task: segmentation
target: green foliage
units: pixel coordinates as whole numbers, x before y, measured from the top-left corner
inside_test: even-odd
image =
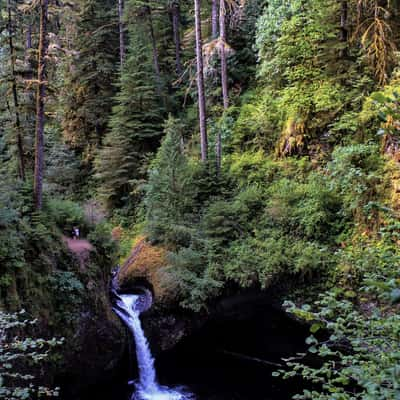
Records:
[[[389,85],[380,92],[374,71],[386,78],[394,63],[392,42],[398,42],[398,2],[313,0],[250,0],[228,9],[227,35],[229,43],[228,72],[230,108],[222,113],[217,41],[207,42],[208,8],[202,15],[205,46],[209,153],[209,162],[199,162],[195,81],[193,15],[190,3],[180,3],[182,77],[176,73],[170,2],[133,0],[125,1],[124,29],[127,52],[124,64],[119,66],[117,4],[112,0],[79,0],[51,25],[46,106],[46,141],[45,206],[41,213],[33,210],[31,185],[33,104],[29,84],[37,66],[24,51],[22,32],[31,24],[36,48],[36,18],[14,7],[17,83],[28,173],[25,185],[17,179],[15,107],[10,89],[11,73],[4,12],[0,16],[0,96],[5,99],[0,108],[0,308],[19,309],[21,304],[31,304],[33,314],[44,313],[51,329],[72,329],[93,295],[96,309],[102,303],[109,269],[119,252],[110,232],[123,235],[120,252],[127,252],[133,235],[146,233],[150,240],[168,251],[168,266],[161,271],[160,284],[173,289],[174,301],[197,312],[207,308],[209,300],[221,294],[225,286],[267,288],[274,284],[296,282],[300,293],[341,287],[323,294],[312,313],[310,306],[291,311],[312,323],[309,353],[323,357],[321,368],[289,360],[290,371],[281,372],[288,377],[300,373],[315,386],[296,398],[329,399],[389,399],[398,397],[398,355],[394,350],[398,334],[397,309],[400,297],[397,204],[390,204],[388,197],[398,194],[399,113],[398,78],[394,73]],[[83,269],[62,244],[60,232],[69,233],[74,224],[83,229],[94,248]],[[71,200],[91,198],[93,185],[112,213],[111,219],[89,226],[79,205]],[[214,149],[217,134],[221,134],[223,159],[221,170],[216,171]],[[324,342],[322,328],[330,329],[332,336]],[[173,112],[163,127],[163,121],[168,110]],[[389,167],[395,182],[387,182]],[[343,14],[343,4],[348,4],[347,16]],[[16,398],[29,395],[23,391]]]
[[[382,122],[381,124],[381,128],[378,132],[378,134],[383,136],[383,148],[385,152],[395,158],[397,157],[400,137],[399,133],[400,110],[399,95],[397,91],[397,87],[388,86],[384,92],[376,92],[370,97],[375,101],[375,106],[378,110],[377,115]],[[391,94],[387,94],[388,91]]]
[[[150,42],[147,38],[142,22],[138,21],[130,30],[130,46],[127,60],[120,78],[119,91],[115,99],[115,103],[110,121],[110,129],[104,140],[104,145],[96,158],[96,176],[100,184],[100,195],[107,201],[109,206],[116,204],[122,205],[127,202],[127,196],[136,194],[138,184],[145,175],[143,166],[146,161],[146,154],[154,151],[159,142],[162,131],[161,127],[163,112],[153,71]]]
[[[267,205],[267,213],[271,220],[271,227],[279,227],[285,232],[289,233],[295,237],[324,242],[329,242],[337,234],[338,228],[338,216],[342,205],[341,201],[336,192],[331,189],[326,183],[326,178],[318,174],[311,174],[306,183],[298,183],[284,179],[276,181],[269,190],[270,196]]]
[[[115,89],[113,85],[118,67],[115,61],[118,57],[118,33],[116,21],[116,10],[114,2],[109,0],[94,1],[90,0],[79,0],[77,11],[72,16],[76,30],[71,37],[74,51],[80,56],[66,58],[64,79],[63,83],[61,103],[62,109],[62,126],[65,139],[69,144],[83,155],[82,159],[86,164],[92,162],[98,145],[103,140],[111,110]]]
[[[87,239],[96,249],[97,260],[96,261],[95,266],[97,266],[96,271],[100,267],[101,272],[105,273],[111,269],[114,265],[117,259],[117,250],[118,252],[117,244],[112,238],[111,234],[112,232],[112,225],[108,221],[104,221],[95,225],[94,229],[88,234]]]
[[[357,144],[344,147],[337,147],[332,154],[332,159],[327,168],[331,178],[332,185],[338,192],[346,205],[346,209],[353,213],[362,213],[365,207],[370,201],[377,200],[377,194],[379,191],[379,186],[382,185],[383,165],[383,160],[380,156],[378,146],[371,144]]]
[[[170,272],[180,288],[181,304],[198,309],[205,306],[204,301],[217,292],[223,281],[234,281],[243,287],[257,285],[265,288],[289,275],[306,278],[316,275],[321,275],[333,269],[337,261],[334,254],[337,239],[347,227],[347,219],[342,218],[344,204],[324,171],[311,173],[309,163],[305,160],[287,160],[283,162],[266,159],[261,152],[231,156],[229,173],[237,185],[236,191],[232,191],[232,183],[221,175],[218,192],[207,183],[206,174],[201,180],[182,153],[179,131],[175,126],[166,136],[151,171],[145,205],[147,211],[146,224],[151,239],[162,243],[172,250],[170,261]],[[209,288],[203,282],[209,282]]]
[[[275,135],[281,133],[281,140],[278,144],[277,148],[279,155],[300,154],[318,138],[319,145],[325,142],[331,143],[356,130],[354,119],[350,119],[361,108],[364,92],[372,87],[369,72],[362,63],[354,62],[344,54],[357,56],[358,49],[342,42],[338,30],[340,18],[339,3],[334,1],[294,1],[276,0],[269,3],[263,15],[259,19],[256,45],[259,51],[260,66],[259,75],[267,89],[264,96],[270,104],[272,115],[266,118],[274,122],[270,129]]]
[[[179,120],[170,117],[165,125],[165,137],[150,170],[148,184],[146,188],[146,196],[144,202],[146,207],[147,219],[146,229],[152,240],[161,241],[166,243],[179,242],[184,239],[185,233],[184,221],[194,204],[194,197],[195,193],[193,185],[193,178],[188,160],[182,152],[183,128]],[[179,235],[183,238],[178,239]]]
[[[75,152],[71,151],[71,148],[64,143],[59,130],[49,126],[46,130],[46,167],[45,184],[46,192],[53,196],[60,196],[73,198],[77,199],[80,187],[79,180],[82,178],[81,163]]]
[[[163,279],[163,285],[168,285],[170,281],[175,283],[176,297],[182,307],[198,312],[206,308],[208,300],[218,295],[222,286],[222,283],[215,274],[213,270],[205,267],[209,261],[209,255],[211,249],[207,248],[209,243],[204,240],[194,240],[190,247],[184,247],[176,252],[170,254],[169,259],[170,267],[166,269]]]
[[[344,297],[342,290],[338,289],[332,292],[322,295],[320,300],[315,303],[317,311],[312,314],[312,319],[321,322],[313,325],[313,330],[315,334],[320,326],[329,329],[330,335],[328,340],[321,340],[312,335],[307,340],[309,353],[318,355],[323,361],[322,366],[316,368],[300,362],[296,362],[289,359],[287,363],[289,371],[282,370],[275,374],[288,378],[298,374],[321,389],[306,390],[292,398],[297,399],[338,399],[342,400],[353,399],[396,399],[399,393],[400,380],[399,371],[399,358],[398,347],[399,335],[398,328],[400,321],[397,313],[382,313],[381,309],[372,303],[368,306],[370,310],[367,314],[358,308],[349,300]],[[294,305],[289,303],[289,312],[298,313]]]
[[[80,296],[84,290],[83,284],[78,280],[76,276],[73,272],[65,271],[55,271],[49,278],[50,282],[54,288],[55,291],[57,292],[58,298],[68,302],[76,303],[80,301]]]
[[[264,202],[264,194],[261,188],[254,185],[241,190],[232,200],[218,200],[211,202],[204,214],[203,221],[204,231],[211,240],[215,243],[222,247],[226,245],[230,242],[238,239],[253,231],[256,222],[262,213]]]
[[[257,232],[255,237],[250,237],[232,244],[229,250],[230,260],[225,263],[224,272],[227,279],[231,279],[237,282],[244,287],[250,287],[255,285],[259,285],[263,288],[267,288],[281,279],[285,276],[311,276],[315,273],[322,273],[332,262],[332,255],[326,247],[313,242],[307,242],[303,240],[298,240],[293,243],[293,238],[278,231],[267,230],[269,231]]]
[[[19,223],[19,214],[17,209],[18,205],[17,202],[21,199],[16,195],[12,195],[13,192],[8,190],[3,190],[0,194],[0,263],[2,272],[0,275],[0,286],[7,287],[10,283],[10,271],[15,268],[20,268],[24,266],[24,250],[22,245],[23,241],[23,237],[17,228]],[[4,185],[4,188],[11,189],[11,186]],[[13,189],[16,189],[14,185]]]
[[[55,199],[51,199],[46,202],[46,207],[47,217],[57,225],[60,230],[66,234],[70,235],[74,226],[79,226],[82,231],[87,225],[87,221],[86,221],[83,209],[76,203],[72,201],[68,200]]]
[[[82,305],[85,293],[84,286],[75,273],[71,271],[63,271],[54,271],[48,278],[49,288],[51,292],[51,299],[56,311],[52,318],[52,325],[57,326],[63,326],[66,328],[72,326],[72,324],[77,323],[79,319],[79,315],[78,311]]]
[[[299,399],[397,399],[400,386],[398,345],[400,324],[397,303],[400,284],[398,277],[399,253],[396,234],[398,224],[397,220],[389,219],[386,226],[381,228],[376,238],[361,237],[338,252],[339,268],[338,286],[320,295],[318,300],[314,302],[313,307],[305,305],[300,308],[289,302],[285,303],[289,312],[302,319],[314,322],[310,329],[312,334],[307,340],[309,354],[320,356],[321,361],[317,366],[307,358],[295,357],[286,360],[288,369],[279,371],[273,374],[287,379],[297,375],[312,383],[311,388],[292,398]]]
[[[268,90],[252,94],[246,97],[246,102],[240,107],[238,117],[234,120],[233,133],[231,141],[234,148],[243,149],[257,149],[261,148],[269,151],[274,148],[280,133],[279,126],[281,114],[276,99],[269,89]]]
[[[51,389],[37,384],[38,378],[42,378],[41,368],[48,358],[50,350],[56,346],[61,345],[64,341],[56,338],[49,340],[37,338],[32,338],[26,335],[26,331],[38,321],[27,319],[25,310],[15,314],[11,314],[0,311],[0,399],[13,400],[25,400],[33,398],[52,397],[59,395],[59,388]]]

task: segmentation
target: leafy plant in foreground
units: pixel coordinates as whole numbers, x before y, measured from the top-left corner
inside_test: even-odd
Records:
[[[309,354],[320,357],[321,362],[319,366],[310,366],[305,359],[299,361],[298,357],[286,359],[288,370],[275,371],[274,376],[282,376],[286,379],[298,375],[312,384],[312,389],[304,390],[302,394],[297,394],[293,399],[334,400],[397,400],[400,395],[400,316],[397,304],[400,299],[398,272],[399,255],[396,246],[388,240],[388,233],[382,232],[382,240],[360,244],[357,249],[349,248],[342,259],[352,264],[360,276],[359,289],[351,290],[345,287],[335,288],[324,294],[314,303],[315,311],[311,312],[311,306],[305,305],[300,308],[289,302],[285,304],[289,312],[306,321],[313,322],[310,330],[312,334],[307,340]],[[322,328],[328,333],[319,334]]]
[[[50,349],[62,343],[62,340],[54,338],[50,340],[38,339],[27,337],[14,336],[15,331],[22,331],[35,324],[35,320],[22,319],[25,314],[25,310],[15,314],[4,313],[0,311],[0,399],[15,400],[21,400],[30,399],[34,397],[42,398],[58,396],[59,392],[59,388],[52,389],[42,386],[37,385],[36,381],[37,377],[33,374],[35,366],[43,362],[48,358]]]

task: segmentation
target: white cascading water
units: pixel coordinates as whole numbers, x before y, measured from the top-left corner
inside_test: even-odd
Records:
[[[186,392],[183,388],[171,388],[157,384],[154,362],[147,339],[142,328],[139,316],[141,311],[147,305],[143,306],[144,297],[139,295],[125,294],[118,294],[113,309],[124,322],[132,333],[135,341],[137,359],[139,370],[139,381],[135,383],[136,389],[132,396],[131,400],[194,400],[194,396],[190,393]]]

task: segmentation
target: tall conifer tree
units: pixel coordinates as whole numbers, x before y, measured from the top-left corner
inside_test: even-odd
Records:
[[[110,205],[119,203],[122,198],[130,193],[136,180],[143,178],[142,166],[145,155],[156,150],[160,141],[164,111],[162,107],[158,93],[157,82],[152,63],[152,48],[150,39],[146,32],[146,25],[138,20],[137,23],[131,25],[130,40],[127,57],[119,85],[119,92],[115,99],[115,104],[110,121],[110,129],[104,140],[104,146],[99,153],[96,162],[97,177],[100,182],[100,192]]]
[[[63,97],[63,119],[62,123],[65,139],[73,147],[82,153],[84,158],[90,166],[95,154],[96,150],[101,144],[105,134],[115,92],[115,87],[114,83],[119,69],[119,40],[118,17],[116,2],[109,0],[79,0],[79,11],[76,17],[76,32],[72,46],[77,55],[67,69]]]

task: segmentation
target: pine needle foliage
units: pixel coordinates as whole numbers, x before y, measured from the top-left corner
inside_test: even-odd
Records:
[[[68,71],[65,75],[65,81],[62,104],[63,113],[62,124],[65,140],[74,148],[83,154],[83,158],[90,166],[93,160],[96,149],[102,141],[106,130],[115,92],[114,84],[118,67],[118,36],[116,12],[113,0],[81,0],[78,5],[79,11],[76,17],[76,31],[72,45],[77,55],[67,67]]]
[[[178,242],[179,232],[187,231],[184,227],[188,212],[193,209],[193,205],[195,188],[191,184],[189,163],[183,152],[182,146],[183,132],[183,126],[179,120],[169,117],[165,125],[165,137],[150,170],[149,181],[147,187],[145,201],[147,230],[150,237],[153,241],[163,242],[168,245]]]
[[[143,25],[139,23],[132,27],[127,59],[118,85],[119,91],[114,100],[115,104],[109,123],[109,130],[104,140],[104,146],[98,153],[95,164],[97,178],[100,184],[99,192],[103,198],[110,206],[119,201],[123,203],[126,196],[130,194],[136,186],[137,181],[143,178],[143,165],[147,154],[153,152],[158,146],[162,133],[162,126],[164,111],[157,93],[156,82],[152,65],[150,44]]]

